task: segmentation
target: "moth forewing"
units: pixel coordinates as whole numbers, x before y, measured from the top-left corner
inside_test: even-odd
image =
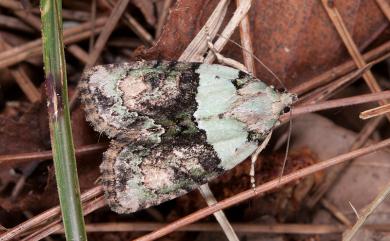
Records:
[[[279,117],[285,107],[291,105],[295,95],[287,93],[280,93],[259,80],[241,71],[226,66],[166,61],[140,61],[138,62],[101,66],[97,66],[85,73],[81,86],[81,99],[85,107],[87,118],[98,132],[103,132],[113,139],[109,148],[105,154],[101,166],[102,182],[109,205],[115,211],[121,213],[130,213],[180,196],[207,182],[240,163],[255,151],[261,140],[277,125]]]

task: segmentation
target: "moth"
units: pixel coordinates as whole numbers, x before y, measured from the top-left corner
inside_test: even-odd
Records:
[[[296,98],[294,94],[279,91],[248,74],[233,68],[222,65],[168,61],[138,61],[136,62],[95,66],[84,73],[80,85],[81,100],[84,106],[87,119],[97,132],[104,133],[112,139],[109,148],[104,154],[100,167],[106,200],[113,211],[120,213],[131,213],[178,197],[210,181],[240,163],[253,153],[259,144],[278,123],[279,116],[286,111]]]

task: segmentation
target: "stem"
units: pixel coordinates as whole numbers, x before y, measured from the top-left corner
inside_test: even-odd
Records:
[[[62,0],[41,0],[42,37],[43,43],[43,56],[45,69],[47,102],[49,117],[49,123],[53,156],[57,185],[65,232],[66,240],[87,240],[80,199],[80,193],[72,135],[70,121],[70,117],[68,105],[68,97],[66,73],[66,68],[64,52],[61,12]]]

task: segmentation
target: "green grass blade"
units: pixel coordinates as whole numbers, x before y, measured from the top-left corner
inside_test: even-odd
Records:
[[[41,0],[42,35],[43,43],[43,52],[46,80],[47,103],[48,107],[52,149],[57,185],[65,232],[67,240],[86,240],[86,235],[80,199],[80,194],[72,135],[71,130],[67,88],[66,67],[62,35],[61,0]]]

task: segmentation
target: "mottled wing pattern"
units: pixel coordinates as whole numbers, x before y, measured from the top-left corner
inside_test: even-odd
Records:
[[[92,123],[96,131],[103,132],[110,137],[121,140],[150,143],[159,143],[164,132],[163,125],[155,122],[158,119],[162,120],[161,116],[172,115],[172,112],[180,111],[189,107],[192,103],[195,93],[197,84],[186,80],[193,78],[194,69],[200,64],[190,64],[170,62],[149,61],[145,62],[140,61],[130,63],[116,64],[101,66],[96,66],[84,73],[79,87],[81,95],[81,99],[85,107],[86,115],[87,120]],[[178,106],[179,101],[185,105]],[[179,84],[184,81],[187,84]]]
[[[163,143],[153,148],[146,149],[141,146],[137,147],[119,142],[113,141],[108,150],[104,155],[104,160],[100,167],[102,174],[102,180],[105,188],[107,200],[112,210],[121,213],[129,213],[173,199],[186,193],[214,178],[224,171],[218,167],[219,160],[212,149],[207,145],[197,143],[189,146],[185,145],[172,145]]]
[[[97,66],[85,73],[80,88],[81,98],[86,110],[87,118],[98,132],[103,132],[113,139],[109,148],[105,153],[101,166],[102,180],[108,203],[113,210],[119,213],[130,213],[174,198],[184,194],[209,181],[247,158],[256,148],[260,140],[277,124],[278,118],[284,107],[291,104],[293,96],[287,93],[280,93],[249,75],[235,69],[224,66],[163,61],[142,61],[115,65]]]

